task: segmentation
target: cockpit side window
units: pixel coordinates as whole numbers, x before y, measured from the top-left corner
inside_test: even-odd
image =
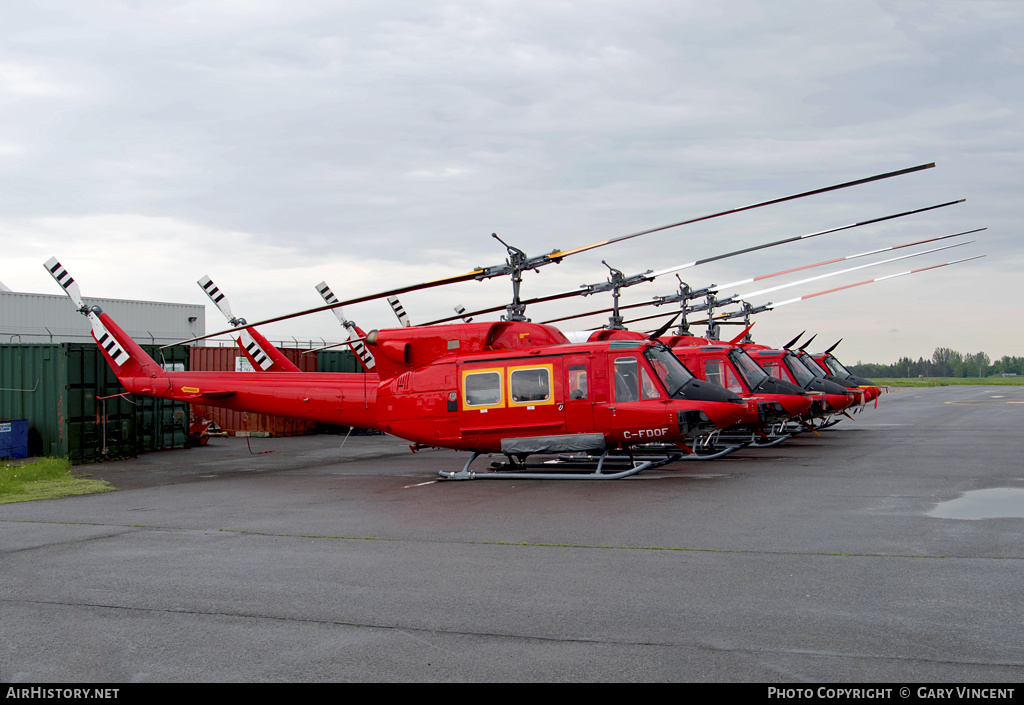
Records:
[[[723,363],[719,360],[704,360],[704,374],[705,380],[720,386],[725,386],[724,381]]]
[[[622,402],[638,401],[640,397],[639,386],[639,364],[635,357],[619,357],[614,360],[615,382],[615,401]]]
[[[646,369],[647,368],[641,368],[641,398],[644,400],[657,399],[661,397],[661,395]]]
[[[588,398],[587,365],[570,365],[568,368],[568,396],[569,400],[584,400]]]

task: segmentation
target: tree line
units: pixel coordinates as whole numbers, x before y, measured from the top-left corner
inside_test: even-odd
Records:
[[[947,348],[935,348],[931,359],[920,358],[916,361],[904,356],[891,365],[858,362],[848,367],[853,374],[866,377],[983,377],[1013,373],[1024,376],[1024,357],[1004,356],[995,362],[985,353],[966,354]]]

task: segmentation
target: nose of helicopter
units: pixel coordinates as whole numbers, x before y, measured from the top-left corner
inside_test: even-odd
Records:
[[[747,403],[739,402],[702,402],[700,410],[682,411],[678,412],[680,430],[684,436],[693,435],[744,423],[750,414]],[[756,418],[756,408],[753,414]]]
[[[841,411],[853,405],[856,396],[852,393],[840,394],[836,394],[826,393],[827,408],[831,411]]]
[[[864,395],[864,402],[865,404],[873,401],[879,397],[881,390],[879,387],[870,386],[862,387],[860,388]]]
[[[813,401],[813,397],[808,395],[780,395],[777,399],[783,407],[790,417],[800,416],[809,410]]]

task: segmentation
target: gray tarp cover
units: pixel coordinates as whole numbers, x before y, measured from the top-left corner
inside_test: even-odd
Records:
[[[501,439],[502,452],[508,454],[543,454],[569,452],[575,452],[605,449],[605,440],[603,434],[598,433],[580,434],[534,437]]]

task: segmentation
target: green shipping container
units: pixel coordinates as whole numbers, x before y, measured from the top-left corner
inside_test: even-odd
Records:
[[[352,373],[363,372],[363,369],[356,359],[354,353],[349,350],[323,350],[316,353],[317,363],[317,372],[343,372]]]
[[[137,456],[141,452],[188,448],[188,403],[125,394],[121,386],[96,345],[83,343],[0,345],[0,417],[26,419],[28,423],[28,455],[67,457],[75,464]],[[147,354],[177,369],[188,369],[188,349],[181,345],[161,351],[157,346],[143,345]]]

